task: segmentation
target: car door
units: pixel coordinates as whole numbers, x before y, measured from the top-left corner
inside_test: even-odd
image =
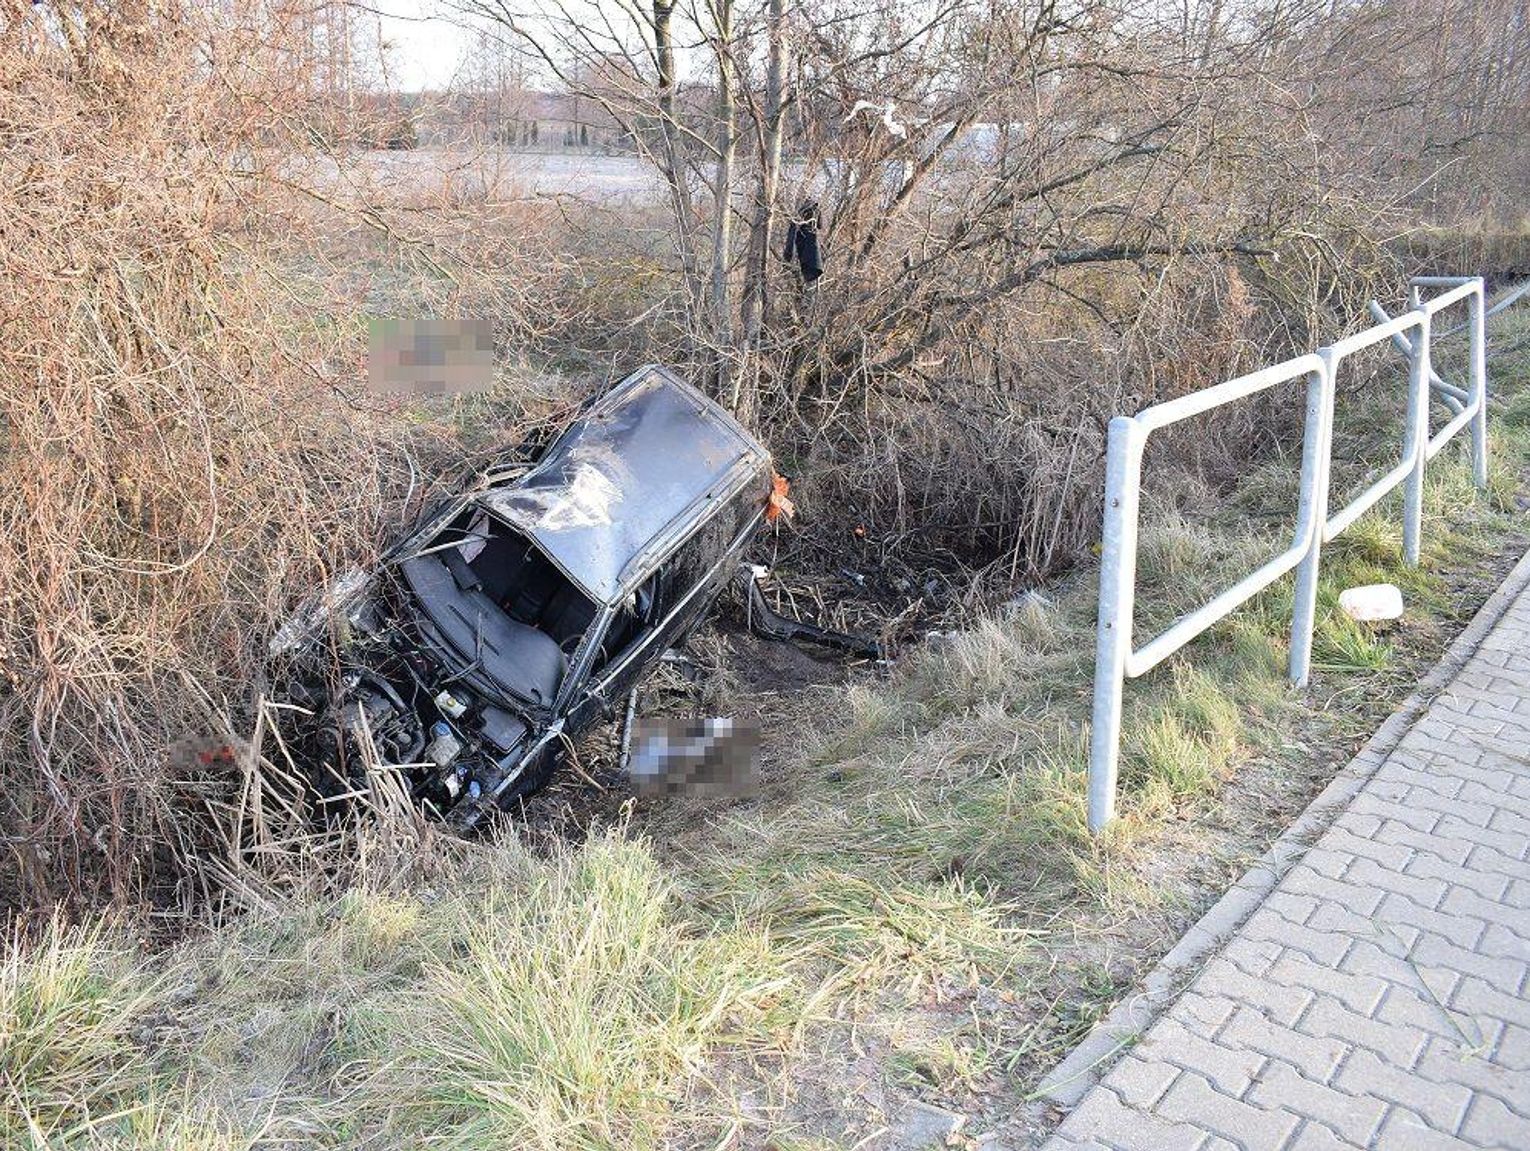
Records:
[[[715,516],[677,546],[635,594],[634,624],[610,654],[598,653],[574,721],[581,730],[603,717],[610,718],[634,685],[667,648],[680,641],[699,620],[712,601],[709,584],[717,558],[715,534],[710,530],[720,517]]]

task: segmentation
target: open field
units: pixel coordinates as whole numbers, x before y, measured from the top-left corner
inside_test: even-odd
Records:
[[[353,163],[321,165],[315,175],[321,187],[358,178],[375,184],[380,190],[404,197],[417,195],[419,189],[447,185],[463,196],[482,196],[500,192],[521,196],[556,198],[565,196],[595,201],[607,206],[656,202],[665,192],[654,166],[634,156],[514,151],[488,148],[479,150],[459,149],[426,149],[368,152]]]

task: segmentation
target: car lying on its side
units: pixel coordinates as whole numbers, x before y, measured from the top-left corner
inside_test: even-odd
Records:
[[[465,828],[545,784],[567,739],[612,714],[639,679],[703,619],[765,518],[773,476],[770,454],[723,409],[661,366],[638,370],[590,406],[533,461],[489,470],[473,489],[451,497],[416,525],[373,572],[346,576],[279,631],[270,648],[284,663],[288,714],[298,717],[297,729],[285,738],[322,801],[335,803],[365,787],[368,761],[398,766],[418,803]]]

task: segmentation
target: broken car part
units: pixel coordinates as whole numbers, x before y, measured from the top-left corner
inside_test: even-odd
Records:
[[[747,622],[750,630],[766,639],[787,642],[807,642],[838,649],[860,657],[877,660],[883,659],[883,649],[876,640],[823,628],[813,624],[783,616],[771,609],[765,599],[759,583],[769,572],[757,565],[742,565],[738,577],[744,588]]]

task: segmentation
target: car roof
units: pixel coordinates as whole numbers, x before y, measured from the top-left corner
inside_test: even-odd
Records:
[[[596,603],[615,603],[629,594],[648,573],[647,556],[767,472],[770,456],[724,409],[659,365],[639,369],[598,400],[553,443],[530,472],[509,484],[484,492],[477,503],[526,535]]]

